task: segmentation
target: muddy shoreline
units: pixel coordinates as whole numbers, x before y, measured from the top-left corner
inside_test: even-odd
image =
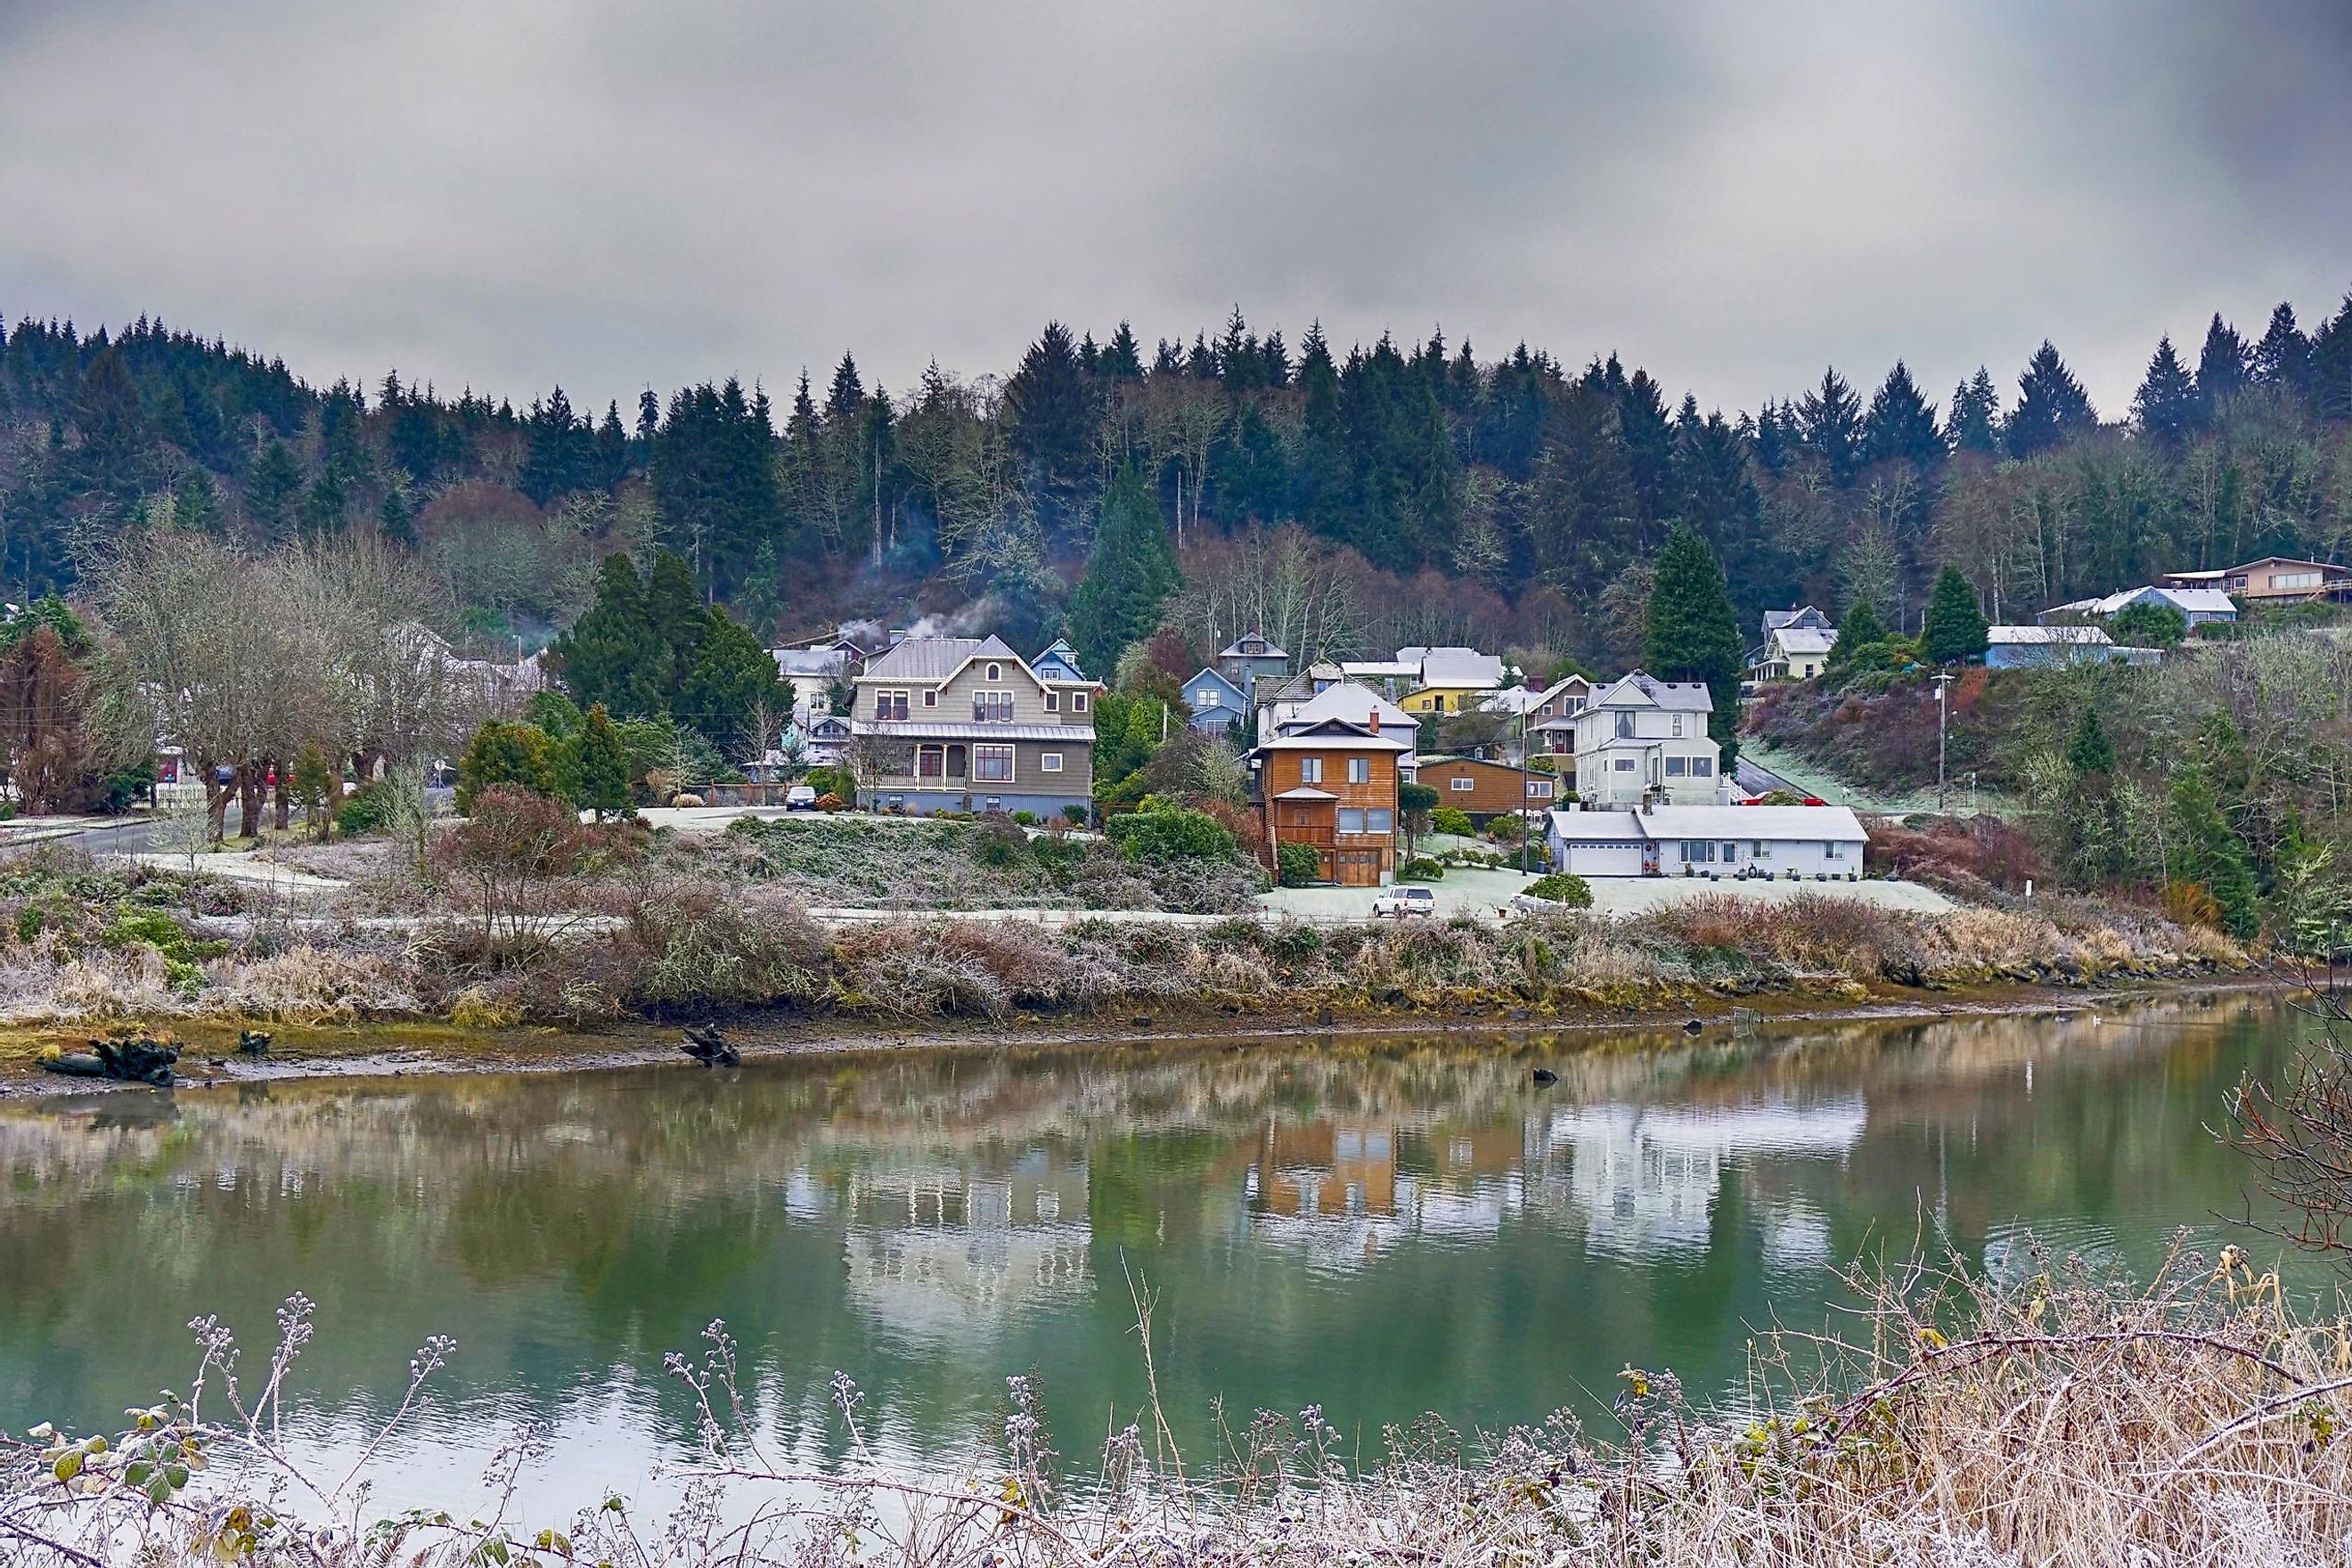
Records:
[[[1945,1017],[2062,1016],[2167,1000],[2237,994],[2277,985],[2273,978],[2237,977],[2136,981],[2105,987],[2021,985],[1935,992],[1882,984],[1855,999],[1798,995],[1686,999],[1656,1008],[1317,1009],[1308,1014],[1209,1008],[1112,1016],[1024,1016],[1009,1020],[925,1021],[897,1030],[870,1020],[784,1012],[740,1014],[724,1026],[748,1064],[803,1058],[876,1056],[903,1052],[1049,1051],[1308,1039],[1329,1036],[1405,1038],[1435,1033],[1495,1038],[1634,1037],[1646,1047],[1696,1032],[1715,1035],[1733,1027],[1735,1009],[1770,1024],[1931,1021]],[[485,1028],[402,1021],[324,1026],[268,1025],[276,1038],[267,1057],[239,1056],[236,1032],[253,1020],[176,1019],[166,1032],[184,1045],[178,1089],[277,1082],[482,1074],[603,1071],[660,1065],[700,1071],[679,1049],[679,1026],[642,1020],[583,1030],[547,1026]],[[79,1047],[105,1027],[15,1027],[0,1033],[0,1100],[152,1089],[146,1086],[58,1076],[37,1066],[46,1047]]]

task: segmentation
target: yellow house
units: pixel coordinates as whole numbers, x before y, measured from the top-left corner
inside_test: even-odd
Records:
[[[1422,687],[1400,699],[1398,705],[1409,712],[1418,714],[1452,714],[1476,709],[1481,702],[1493,696],[1496,689],[1492,686],[1450,685],[1440,684]]]

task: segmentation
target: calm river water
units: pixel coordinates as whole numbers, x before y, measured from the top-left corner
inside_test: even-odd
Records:
[[[837,1370],[859,1383],[879,1442],[925,1464],[952,1464],[1000,1425],[1008,1374],[1038,1373],[1059,1448],[1083,1458],[1143,1396],[1131,1284],[1156,1296],[1160,1386],[1180,1442],[1202,1443],[1218,1396],[1236,1414],[1318,1405],[1350,1435],[1433,1410],[1463,1426],[1538,1419],[1556,1406],[1604,1407],[1625,1363],[1672,1368],[1700,1395],[1737,1384],[1751,1323],[1822,1323],[1843,1261],[1921,1237],[1997,1268],[2014,1265],[2027,1226],[2062,1248],[2145,1266],[2180,1224],[2217,1246],[2246,1173],[2206,1131],[2241,1071],[2276,1064],[2298,1022],[2269,1000],[2241,996],[2082,1017],[1772,1026],[1759,1036],[1360,1039],[806,1060],[713,1075],[688,1066],[570,1075],[299,1083],[0,1104],[0,1422],[96,1424],[190,1378],[192,1316],[218,1313],[260,1358],[278,1300],[298,1289],[317,1301],[317,1338],[296,1379],[304,1440],[339,1448],[399,1394],[408,1356],[428,1334],[454,1335],[457,1356],[382,1470],[381,1502],[450,1502],[516,1424],[543,1423],[551,1452],[527,1482],[535,1514],[591,1501],[691,1443],[690,1409],[659,1363],[720,1317],[743,1344],[754,1407],[782,1447],[817,1460],[841,1448],[826,1386]]]

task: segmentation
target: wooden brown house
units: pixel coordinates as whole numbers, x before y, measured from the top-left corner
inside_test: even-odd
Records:
[[[1526,771],[1501,763],[1465,757],[1423,758],[1419,764],[1418,782],[1438,792],[1438,805],[1462,810],[1480,826],[1518,809],[1543,813],[1559,804],[1558,793],[1566,786],[1549,772],[1532,769]]]
[[[1257,801],[1265,826],[1264,854],[1274,869],[1280,845],[1303,842],[1317,848],[1322,880],[1346,886],[1375,886],[1392,881],[1396,868],[1400,760],[1412,756],[1412,741],[1393,731],[1383,733],[1376,713],[1368,726],[1329,719],[1265,741],[1250,754]]]

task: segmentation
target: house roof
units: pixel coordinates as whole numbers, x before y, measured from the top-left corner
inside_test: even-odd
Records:
[[[1586,711],[1612,708],[1654,708],[1665,710],[1712,713],[1713,706],[1710,691],[1704,682],[1675,683],[1659,680],[1638,669],[1624,676],[1593,696]]]
[[[1349,678],[1368,679],[1419,679],[1420,668],[1418,665],[1390,660],[1349,660],[1341,662],[1339,668]]]
[[[1350,751],[1410,752],[1414,750],[1412,742],[1383,732],[1377,734],[1351,726],[1334,723],[1306,733],[1286,733],[1259,743],[1255,751]]]
[[[1516,775],[1523,772],[1517,765],[1483,758],[1448,755],[1435,757],[1424,756],[1420,759],[1420,767],[1424,771],[1442,771],[1450,767],[1462,767],[1491,769]],[[1553,777],[1545,769],[1530,769],[1525,770],[1530,779]]]
[[[1815,606],[1809,605],[1784,611],[1765,611],[1762,624],[1767,634],[1790,626],[1800,626],[1822,629],[1833,629],[1830,617]]]
[[[1212,684],[1224,691],[1238,696],[1242,695],[1242,687],[1212,667],[1204,667],[1185,681],[1184,685],[1188,692],[1204,684]]]
[[[820,677],[839,675],[846,667],[846,656],[838,647],[828,645],[818,648],[775,648],[770,650],[782,676]]]
[[[1307,699],[1284,721],[1283,728],[1288,731],[1333,719],[1366,726],[1376,713],[1382,731],[1394,727],[1413,734],[1418,730],[1418,720],[1370,688],[1355,682],[1343,680]]]
[[[1508,687],[1493,692],[1480,705],[1481,710],[1517,715],[1532,711],[1541,700],[1542,694],[1530,687]]]
[[[1278,800],[1300,802],[1324,802],[1334,801],[1339,797],[1334,794],[1309,786],[1301,786],[1283,792],[1274,797]]]
[[[1013,662],[1027,669],[1026,662],[1000,637],[992,635],[983,638],[909,637],[869,661],[861,679],[865,682],[885,684],[894,680],[940,680],[952,676],[965,664],[980,657]]]
[[[1835,628],[1822,629],[1791,625],[1776,628],[1771,638],[1787,655],[1827,654],[1833,646],[1838,637]]]
[[[1993,626],[1987,628],[1988,644],[1995,646],[2112,646],[2112,638],[2105,629],[2097,626],[2059,625],[2055,626]]]
[[[1646,812],[1601,812],[1556,809],[1549,814],[1554,833],[1568,838],[1640,837],[1654,841],[1697,838],[1864,842],[1868,836],[1853,810],[1841,806],[1657,806]],[[1601,825],[1611,817],[1618,820],[1605,827]]]
[[[1402,647],[1397,650],[1397,662],[1415,665],[1423,685],[1486,689],[1501,686],[1505,662],[1497,656],[1487,655],[1471,647],[1455,646]]]
[[[1251,634],[1239,638],[1220,652],[1218,658],[1286,658],[1289,657],[1285,650],[1260,634]],[[1262,645],[1255,649],[1245,646],[1253,642]]]
[[[1066,742],[1074,745],[1091,745],[1095,738],[1090,725],[981,723],[914,720],[882,721],[855,721],[851,730],[856,736],[903,741],[1041,742]]]

